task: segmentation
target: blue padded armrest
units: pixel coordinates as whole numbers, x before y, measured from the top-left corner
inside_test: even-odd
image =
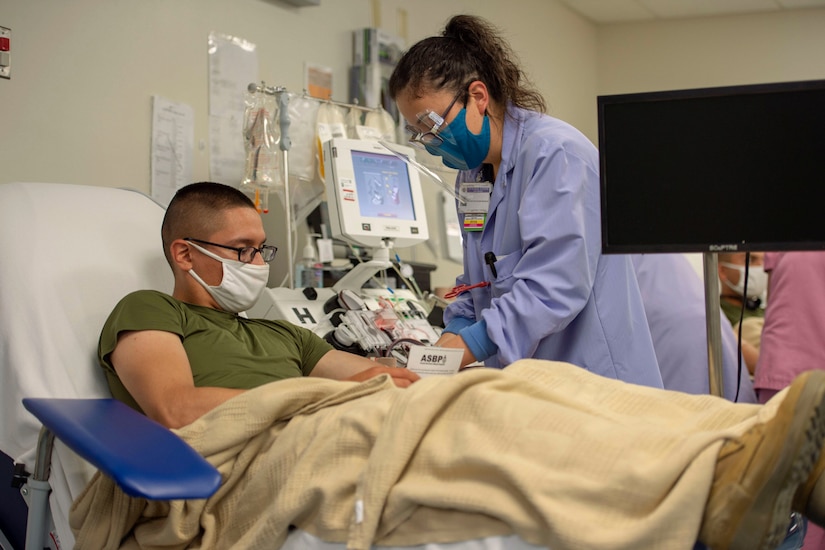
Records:
[[[163,426],[114,399],[71,399],[23,398],[23,405],[48,429],[71,449],[104,473],[113,478],[127,495],[155,500],[200,499],[210,497],[221,485],[221,477],[218,471],[184,441]]]

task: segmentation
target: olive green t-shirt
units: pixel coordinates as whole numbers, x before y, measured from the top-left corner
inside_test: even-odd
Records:
[[[110,356],[116,345],[118,334],[123,331],[142,330],[158,330],[174,333],[180,337],[191,365],[195,386],[249,389],[277,380],[308,375],[322,356],[334,348],[310,331],[285,321],[250,319],[216,309],[188,304],[160,292],[149,290],[141,290],[129,294],[118,303],[105,323],[100,336],[98,354],[100,364],[104,370],[113,396],[140,411],[140,408],[124,387],[110,361]]]
[[[761,307],[757,307],[753,309],[745,308],[744,311],[744,315],[742,315],[742,306],[722,300],[720,304],[722,309],[732,326],[736,326],[740,320],[740,314],[743,318],[756,317],[764,318],[765,314],[765,309]]]

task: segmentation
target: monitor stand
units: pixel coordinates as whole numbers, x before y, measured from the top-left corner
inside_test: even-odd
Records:
[[[709,387],[710,395],[724,396],[722,369],[721,324],[721,311],[718,272],[718,258],[716,253],[705,252],[703,258],[707,342]]]

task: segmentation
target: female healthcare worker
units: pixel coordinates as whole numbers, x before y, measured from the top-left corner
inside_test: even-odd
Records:
[[[463,227],[464,271],[456,283],[474,287],[459,294],[445,312],[446,330],[436,345],[465,349],[463,365],[478,361],[499,369],[523,357],[570,362],[600,375],[649,386],[663,387],[636,279],[629,257],[601,255],[598,155],[594,146],[576,128],[546,115],[543,97],[529,86],[509,47],[490,24],[477,17],[462,15],[451,18],[441,36],[427,38],[412,46],[402,57],[389,80],[389,92],[406,120],[411,142],[424,145],[430,153],[440,156],[445,165],[460,170],[457,181],[459,220]]]

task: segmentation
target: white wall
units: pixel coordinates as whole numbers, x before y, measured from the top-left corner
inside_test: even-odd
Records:
[[[261,80],[299,92],[303,87],[303,65],[305,61],[326,65],[334,69],[333,100],[346,101],[352,31],[377,24],[393,34],[405,34],[409,44],[440,31],[449,15],[465,12],[485,16],[501,27],[552,107],[552,113],[577,125],[594,126],[593,98],[596,84],[596,28],[553,0],[521,0],[520,10],[497,0],[322,0],[319,7],[297,8],[281,0],[0,0],[0,26],[12,28],[12,80],[0,80],[0,184],[12,181],[48,181],[134,188],[150,192],[150,131],[152,94],[192,105],[195,112],[195,144],[202,140],[208,146],[195,152],[193,180],[209,180],[207,38],[211,31],[237,36],[256,43]],[[401,252],[403,258],[438,264],[433,283],[443,286],[451,285],[461,266],[443,258],[441,243]],[[270,240],[285,249],[282,220],[274,213],[264,218]],[[434,187],[428,195],[428,213],[437,216]],[[272,280],[280,281],[286,269],[277,261]],[[430,225],[441,223],[435,216]]]
[[[825,78],[825,8],[755,14],[751,15],[598,26],[598,92],[605,94],[817,79]]]
[[[405,35],[409,44],[440,31],[450,14],[475,13],[497,24],[521,59],[523,67],[546,97],[551,114],[574,124],[596,143],[596,95],[602,94],[788,80],[825,79],[825,9],[714,18],[595,26],[553,0],[322,0],[320,7],[295,8],[283,0],[0,0],[0,25],[12,28],[12,80],[0,80],[0,181],[49,181],[132,187],[149,193],[151,96],[155,94],[192,105],[195,111],[195,142],[208,142],[207,37],[210,31],[239,36],[257,44],[261,79],[298,91],[303,88],[303,63],[308,60],[334,69],[334,99],[346,102],[346,77],[351,57],[351,31],[376,24],[391,33]],[[448,287],[461,266],[443,258],[443,243],[399,252],[403,258],[438,264],[433,284]],[[208,179],[208,148],[195,151],[194,181]],[[283,246],[283,226],[275,213],[266,222],[271,241]],[[440,226],[434,187],[427,195],[431,226]],[[277,265],[273,279],[281,280],[284,267]]]
[[[305,59],[324,63],[334,68],[336,84],[344,86],[351,53],[351,29],[369,25],[370,10],[367,0],[326,1],[323,8],[295,8],[277,1],[251,0],[0,0],[0,25],[12,28],[12,80],[0,82],[0,116],[4,129],[1,157],[2,181],[34,179],[108,186],[130,186],[149,192],[151,96],[155,94],[192,105],[195,110],[195,142],[208,139],[207,38],[210,30],[238,36],[257,44],[261,78],[300,91],[303,87],[302,64]],[[194,179],[208,179],[208,149],[195,153]]]
[[[598,94],[612,94],[763,83],[823,79],[825,73],[825,9],[808,9],[803,10],[735,16],[607,25],[598,26]],[[699,275],[703,276],[702,258],[700,254],[690,254],[688,258]]]

